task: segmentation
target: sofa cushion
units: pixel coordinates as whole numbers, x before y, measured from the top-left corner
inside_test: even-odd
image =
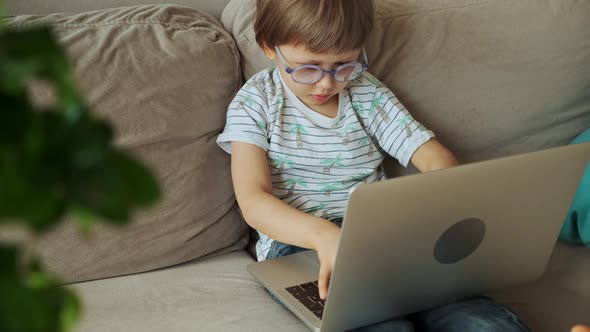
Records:
[[[590,125],[590,84],[590,4],[586,1],[525,0],[516,2],[505,0],[451,0],[442,2],[435,0],[403,1],[395,0],[376,0],[375,27],[366,44],[370,64],[369,71],[391,88],[415,117],[435,132],[441,141],[456,154],[460,162],[470,162],[557,146],[566,144]],[[232,0],[221,15],[224,27],[232,33],[242,55],[242,70],[246,78],[265,67],[274,65],[266,59],[256,43],[251,22],[254,12],[255,0]],[[389,159],[388,170],[393,175],[415,170],[404,170]]]
[[[239,251],[152,272],[80,283],[71,286],[80,297],[85,309],[81,320],[73,332],[94,332],[117,331],[134,332],[157,331],[192,332],[197,331],[218,332],[227,331],[288,332],[309,332],[307,326],[290,312],[273,301],[268,293],[246,270],[246,265],[254,261],[245,251]]]
[[[100,224],[89,237],[84,237],[73,223],[63,223],[40,241],[39,251],[45,264],[65,281],[79,281],[146,271],[181,263],[206,255],[244,248],[247,237],[247,228],[237,209],[231,182],[229,157],[216,146],[215,137],[224,127],[226,107],[241,84],[238,53],[231,37],[208,15],[198,10],[174,6],[137,6],[74,14],[55,14],[47,16],[16,16],[9,21],[13,27],[24,27],[41,23],[51,24],[72,61],[75,71],[75,80],[93,112],[115,124],[117,144],[142,160],[154,170],[162,186],[163,195],[159,203],[135,216],[132,223],[123,229]],[[41,101],[49,93],[42,89],[33,92]]]
[[[557,242],[544,276],[538,280],[519,286],[489,294],[498,302],[512,309],[525,321],[532,331],[541,332],[569,331],[574,324],[584,324],[590,326],[590,316],[587,311],[590,306],[590,284],[587,279],[590,272],[590,249],[583,246],[566,244]]]
[[[255,331],[260,332],[310,331],[298,318],[272,300],[269,294],[246,270],[246,265],[254,260],[244,251],[227,254],[174,267],[142,274],[80,283],[71,286],[76,290],[85,306],[81,322],[76,327],[75,332],[124,331],[128,332],[161,331],[187,332],[192,331]],[[496,300],[516,311],[535,332],[567,332],[574,323],[584,323],[590,325],[590,317],[587,313],[590,302],[590,285],[586,279],[590,271],[590,249],[584,247],[559,244],[552,257],[546,274],[541,280],[516,288],[492,294]]]

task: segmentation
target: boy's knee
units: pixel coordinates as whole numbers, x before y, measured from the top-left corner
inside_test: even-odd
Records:
[[[453,332],[457,331],[500,332],[524,332],[529,330],[523,322],[512,312],[488,298],[484,297],[480,297],[472,299],[458,302],[425,312],[419,313],[417,317],[422,327],[428,330]]]
[[[455,319],[460,327],[459,329],[452,329],[452,331],[470,331],[493,332],[525,332],[529,331],[528,327],[511,311],[488,298],[483,297],[466,301],[457,312],[458,317]]]

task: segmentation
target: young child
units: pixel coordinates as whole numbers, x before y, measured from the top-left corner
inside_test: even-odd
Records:
[[[217,139],[218,145],[231,154],[233,183],[238,202],[247,223],[259,232],[260,238],[256,246],[258,260],[270,259],[308,249],[316,249],[320,262],[319,284],[320,298],[325,299],[337,249],[341,222],[350,189],[363,184],[383,180],[382,160],[387,154],[395,158],[404,166],[410,163],[422,172],[451,167],[458,164],[453,154],[437,141],[432,133],[412,117],[391,91],[366,71],[369,66],[363,45],[373,26],[373,6],[370,0],[258,0],[254,27],[257,42],[269,59],[276,61],[277,67],[261,71],[247,81],[229,106],[225,130]],[[479,331],[527,331],[526,327],[510,312],[487,298],[479,298],[414,315],[411,321],[389,321],[390,328],[411,327],[416,324],[433,331],[468,331],[473,328]]]

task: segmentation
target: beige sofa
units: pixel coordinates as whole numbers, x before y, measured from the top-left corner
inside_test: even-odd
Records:
[[[24,26],[41,22],[52,24],[71,58],[79,88],[95,112],[116,124],[117,143],[141,158],[156,171],[165,192],[160,204],[138,214],[130,226],[120,229],[102,225],[87,239],[71,224],[63,224],[39,241],[38,251],[47,267],[77,290],[84,302],[84,312],[76,331],[307,331],[306,327],[291,314],[273,302],[261,286],[246,272],[246,265],[254,260],[247,252],[248,230],[239,213],[231,186],[229,159],[215,144],[215,138],[224,126],[225,108],[245,78],[270,64],[262,58],[250,28],[254,0],[114,0],[92,1],[70,0],[5,0],[12,26]],[[573,0],[377,0],[376,27],[367,43],[371,72],[392,88],[413,114],[426,125],[466,163],[566,144],[590,125],[590,2]],[[565,332],[575,323],[590,323],[590,249],[558,243],[543,279],[491,295],[520,314],[534,331]],[[410,173],[390,159],[385,166],[392,177]],[[50,91],[40,88],[33,92],[37,99],[49,98]],[[186,7],[160,4],[169,2]]]

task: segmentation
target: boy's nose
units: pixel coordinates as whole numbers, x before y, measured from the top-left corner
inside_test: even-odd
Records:
[[[334,79],[332,75],[326,73],[316,84],[317,85],[321,88],[326,90],[330,90],[334,85],[335,83]]]

